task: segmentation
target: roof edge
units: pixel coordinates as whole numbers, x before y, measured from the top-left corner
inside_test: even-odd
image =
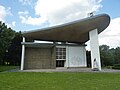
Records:
[[[24,34],[36,32],[50,29],[62,27],[73,24],[80,22],[85,21],[89,19],[93,19],[94,18],[103,16],[109,18],[109,23],[110,21],[110,16],[107,14],[100,14],[90,17],[88,17],[74,21],[73,21],[59,25],[52,26],[44,28],[34,30],[26,31],[22,32],[22,34]]]

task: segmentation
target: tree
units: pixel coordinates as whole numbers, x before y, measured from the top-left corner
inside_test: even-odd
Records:
[[[120,47],[117,47],[115,50],[115,64],[120,64]]]
[[[100,51],[106,51],[104,52],[109,51],[109,46],[105,45],[102,45],[98,48],[100,48]]]
[[[20,65],[21,57],[21,45],[22,37],[21,32],[17,33],[16,32],[14,39],[13,39],[9,48],[8,51],[5,56],[6,60],[6,62],[9,62],[11,66],[12,65]]]
[[[101,58],[102,66],[112,66],[114,63],[114,53],[108,48],[110,47],[106,45],[102,45],[101,47],[100,45],[100,56]]]
[[[112,48],[110,50],[110,47],[106,45],[102,45],[98,48],[100,49],[100,54],[101,62],[102,66],[107,66],[120,65],[120,47],[114,48],[116,49]],[[87,66],[91,66],[91,62],[90,51],[86,51],[87,61]]]
[[[5,64],[4,57],[6,52],[7,52],[12,40],[15,36],[15,31],[14,31],[10,28],[6,28],[8,27],[4,24],[6,23],[2,23],[0,20],[0,64],[3,65]]]

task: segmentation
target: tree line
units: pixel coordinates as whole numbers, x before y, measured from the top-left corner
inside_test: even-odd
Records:
[[[20,61],[21,55],[20,57],[21,53],[21,41],[22,39],[21,32],[17,32],[9,27],[8,29],[7,24],[6,26],[4,22],[3,24],[1,20],[0,22],[0,65],[20,65]]]
[[[99,45],[100,53],[101,63],[102,67],[109,66],[113,66],[119,64],[120,66],[120,47],[112,48],[111,48],[107,45],[101,45],[100,47]],[[86,51],[87,59],[87,66],[90,67],[91,65],[91,58],[90,54],[91,52],[90,51]]]

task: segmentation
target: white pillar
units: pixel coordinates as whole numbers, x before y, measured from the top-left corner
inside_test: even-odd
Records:
[[[69,68],[69,46],[66,46],[66,67]]]
[[[26,45],[22,44],[22,50],[21,63],[21,69],[19,70],[23,70],[24,68],[24,62],[25,50],[25,46]],[[25,37],[23,37],[23,44],[25,41]]]
[[[91,64],[92,64],[92,69],[94,69],[94,68],[98,68],[98,70],[101,70],[101,61],[100,61],[99,43],[98,43],[98,30],[97,29],[95,29],[89,32],[89,37],[90,37],[90,48],[91,48]],[[96,65],[94,65],[95,63]],[[96,62],[96,63],[95,62]]]

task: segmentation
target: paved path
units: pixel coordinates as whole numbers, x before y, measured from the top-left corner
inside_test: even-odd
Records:
[[[59,69],[40,69],[30,70],[26,70],[20,71],[19,69],[19,72],[103,72],[116,73],[120,73],[120,70],[108,69],[103,69],[100,71],[92,71],[91,68],[71,68],[67,69],[65,68],[61,68]]]
[[[10,71],[4,71],[0,73],[13,72],[98,72],[111,73],[120,73],[120,70],[108,69],[103,69],[100,71],[92,71],[91,68],[67,68],[69,69],[65,68],[59,68],[55,69],[41,69],[27,70],[22,70],[22,71],[18,69],[8,70]]]

